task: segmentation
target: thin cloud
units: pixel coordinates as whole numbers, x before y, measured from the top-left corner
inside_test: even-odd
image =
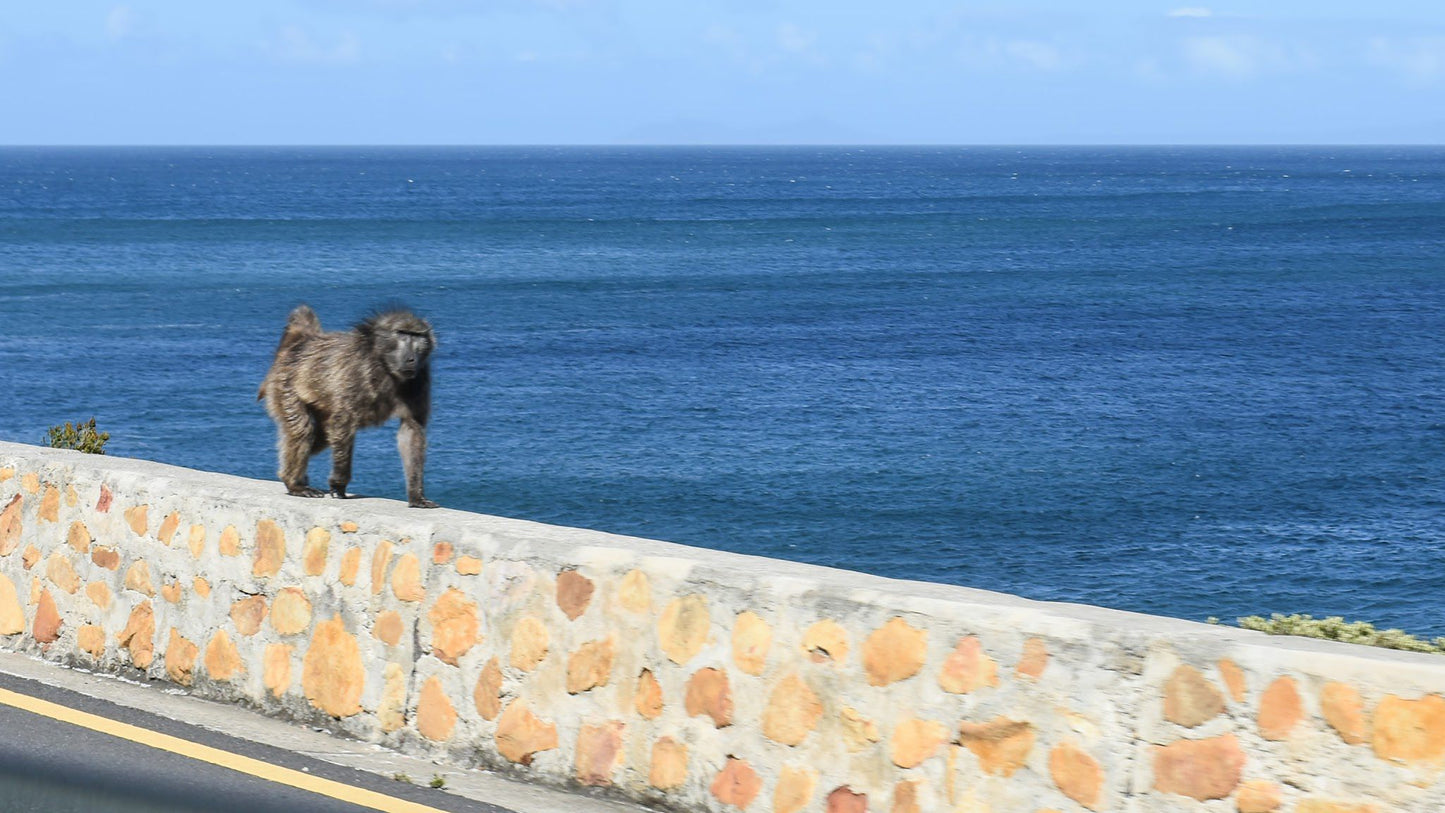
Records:
[[[1403,40],[1376,36],[1369,41],[1367,57],[1371,63],[1390,69],[1415,82],[1432,82],[1445,76],[1445,37],[1417,37]]]
[[[361,54],[361,43],[356,34],[350,31],[343,31],[335,42],[329,45],[320,43],[299,26],[288,25],[282,27],[278,33],[278,41],[268,45],[268,49],[281,59],[288,61],[319,64],[349,64],[359,62]]]
[[[131,32],[134,26],[135,14],[129,6],[115,6],[107,15],[105,25],[106,34],[112,40],[120,40],[126,38]]]
[[[1167,16],[1175,18],[1207,18],[1213,16],[1213,12],[1210,8],[1204,7],[1180,7],[1172,10],[1168,12]]]

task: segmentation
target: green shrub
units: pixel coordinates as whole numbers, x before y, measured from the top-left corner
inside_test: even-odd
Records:
[[[1398,629],[1377,630],[1372,624],[1363,621],[1349,622],[1338,616],[1316,619],[1306,614],[1286,615],[1275,613],[1268,620],[1259,615],[1238,618],[1239,627],[1277,635],[1292,635],[1410,651],[1445,654],[1445,636],[1431,641],[1423,640]]]
[[[80,424],[66,423],[63,427],[58,425],[49,428],[45,442],[52,448],[76,450],[84,453],[104,455],[103,447],[110,437],[109,432],[98,432],[96,428],[96,420],[93,416],[88,422]]]

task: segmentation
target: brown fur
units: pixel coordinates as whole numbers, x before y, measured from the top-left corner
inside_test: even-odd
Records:
[[[424,496],[423,479],[426,451],[426,425],[430,408],[429,354],[436,343],[430,324],[406,310],[393,310],[371,317],[345,332],[324,332],[314,311],[302,304],[291,313],[271,366],[257,394],[278,427],[279,477],[293,496],[320,497],[325,493],[308,485],[307,466],[309,459],[329,445],[333,456],[329,487],[332,494],[344,498],[351,475],[352,452],[356,431],[399,418],[397,440],[404,466],[409,504],[415,507],[437,507]]]

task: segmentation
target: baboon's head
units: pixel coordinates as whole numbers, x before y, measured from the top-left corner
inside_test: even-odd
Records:
[[[389,374],[402,381],[412,380],[426,370],[430,353],[436,344],[431,327],[426,321],[405,310],[394,310],[379,314],[358,325],[358,330],[372,341],[374,350]]]

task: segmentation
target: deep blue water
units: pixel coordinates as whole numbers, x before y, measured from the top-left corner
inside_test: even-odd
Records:
[[[49,424],[93,416],[112,434],[109,452],[256,477],[274,476],[273,428],[254,396],[290,307],[307,300],[336,329],[389,299],[409,303],[430,318],[439,334],[428,496],[454,507],[914,578],[1198,619],[1277,611],[1341,614],[1433,636],[1445,627],[1445,148],[479,149],[0,149],[0,153],[0,439],[38,443]],[[355,492],[400,498],[403,479],[390,430],[373,430],[358,443]],[[325,456],[311,470],[324,483]]]

